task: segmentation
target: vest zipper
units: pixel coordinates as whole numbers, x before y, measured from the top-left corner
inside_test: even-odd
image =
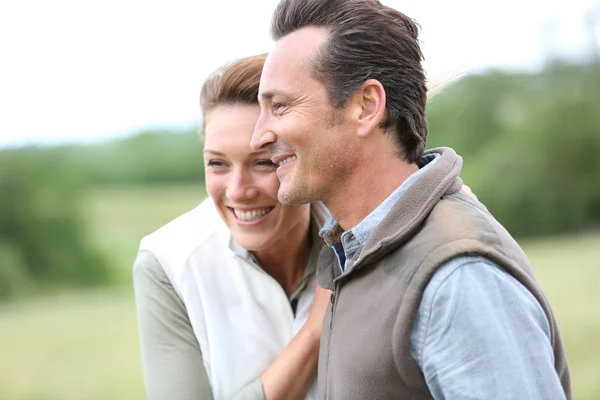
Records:
[[[330,321],[329,330],[327,338],[327,343],[325,359],[325,400],[330,399],[329,392],[329,381],[328,377],[329,373],[329,363],[331,342],[332,330],[335,309],[336,303],[336,292],[339,297],[339,290],[336,290],[337,284],[334,283],[333,291],[330,298],[331,304],[331,314]]]
[[[331,330],[333,321],[333,316],[335,301],[335,290],[333,290],[331,296],[330,295],[331,309],[330,327]]]

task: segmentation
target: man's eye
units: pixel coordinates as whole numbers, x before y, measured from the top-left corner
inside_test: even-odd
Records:
[[[272,106],[274,111],[277,111],[286,106],[284,105],[286,104],[277,102],[272,104],[274,105]]]
[[[256,160],[256,165],[263,167],[272,167],[277,166],[269,159],[259,159],[261,160]]]

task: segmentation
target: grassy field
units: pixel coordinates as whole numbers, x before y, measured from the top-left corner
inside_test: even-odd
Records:
[[[143,399],[144,395],[130,272],[140,238],[176,216],[195,206],[205,195],[202,187],[175,187],[106,189],[94,191],[85,205],[91,221],[92,237],[103,249],[110,250],[113,262],[123,284],[120,288],[68,293],[25,300],[0,307],[0,400],[42,400]],[[600,399],[600,305],[600,234],[596,233],[529,241],[523,243],[557,316],[567,348],[571,368],[575,399],[587,400]]]
[[[0,400],[33,400],[144,399],[139,347],[137,337],[133,294],[125,291],[102,290],[86,292],[72,292],[55,296],[28,300],[24,302],[0,307]]]
[[[552,306],[560,327],[562,336],[565,343],[570,366],[575,399],[595,400],[600,399],[600,330],[600,234],[579,235],[526,242],[523,245],[534,267],[541,284]]]

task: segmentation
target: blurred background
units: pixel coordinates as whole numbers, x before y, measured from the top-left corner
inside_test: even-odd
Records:
[[[131,276],[131,268],[140,238],[199,203],[205,197],[201,145],[195,134],[198,123],[198,95],[201,84],[212,70],[231,59],[269,51],[268,23],[276,1],[168,1],[109,0],[101,2],[58,0],[51,2],[25,0],[0,4],[0,251],[0,399],[143,399],[144,395]],[[487,207],[518,239],[527,252],[558,319],[567,348],[576,399],[600,399],[600,177],[600,2],[592,0],[549,1],[527,0],[433,2],[383,1],[421,22],[426,71],[445,86],[428,104],[430,131],[428,147],[453,146],[464,158],[463,178]]]

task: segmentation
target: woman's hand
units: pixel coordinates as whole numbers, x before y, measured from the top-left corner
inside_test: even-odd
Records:
[[[273,400],[285,399],[286,400],[303,398],[307,390],[312,383],[316,375],[322,325],[325,313],[330,303],[331,290],[323,289],[315,283],[314,292],[314,297],[307,320],[303,326],[282,352],[260,377],[266,400]]]
[[[477,196],[474,194],[470,187],[464,184],[463,185],[460,190],[463,193],[467,195],[468,195],[476,200],[478,200]]]
[[[323,321],[325,313],[330,304],[332,292],[331,290],[322,288],[316,283],[315,283],[313,304],[312,303],[307,320],[303,328],[307,329],[314,334],[319,335],[316,337],[320,338]]]

